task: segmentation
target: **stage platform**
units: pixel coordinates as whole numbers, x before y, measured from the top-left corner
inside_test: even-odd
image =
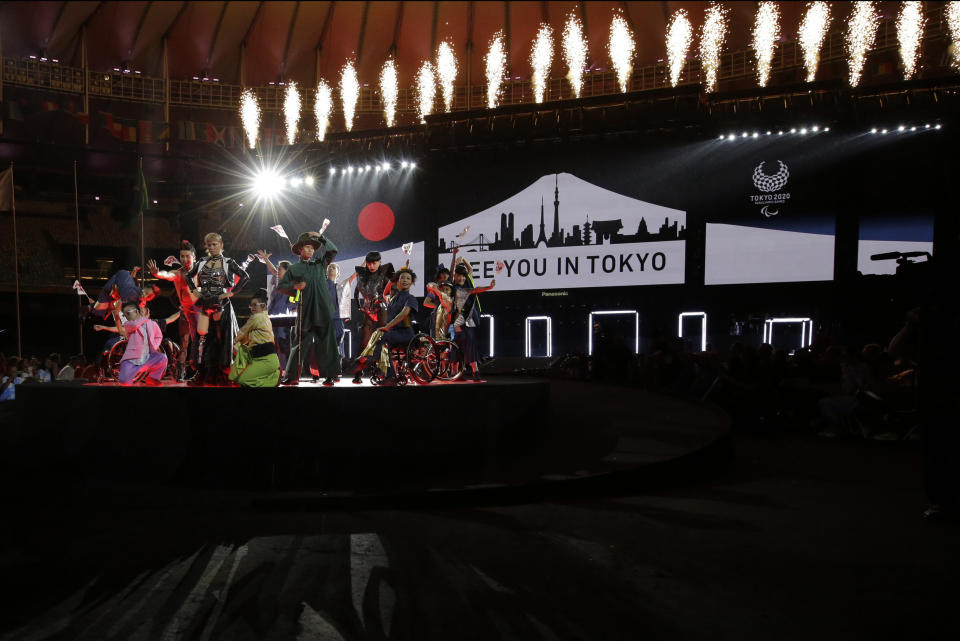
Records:
[[[649,393],[612,386],[519,377],[489,376],[487,381],[387,387],[354,384],[347,378],[331,388],[316,384],[253,390],[223,387],[191,387],[180,385],[122,387],[114,384],[25,384],[17,389],[16,412],[3,428],[4,460],[16,480],[52,487],[64,484],[97,487],[111,485],[321,493],[330,497],[379,496],[459,491],[486,492],[513,487],[537,488],[562,482],[607,479],[696,455],[723,441],[730,427],[727,417],[716,409]]]

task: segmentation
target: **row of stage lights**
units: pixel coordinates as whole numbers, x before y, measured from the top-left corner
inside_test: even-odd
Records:
[[[915,132],[919,130],[941,130],[943,125],[939,124],[933,125],[926,123],[921,127],[918,125],[899,125],[896,129],[878,128],[875,127],[870,130],[870,134],[885,134],[893,132],[902,133],[911,132]]]
[[[810,127],[792,128],[788,130],[767,130],[763,132],[756,131],[748,132],[721,134],[717,139],[731,141],[742,139],[756,139],[762,136],[807,135],[830,131],[830,127],[820,127],[815,125]],[[902,124],[895,128],[882,128],[874,127],[868,132],[872,134],[904,133],[931,130],[942,130],[942,123],[935,124],[925,123],[921,125],[906,125]]]
[[[313,175],[291,176],[282,176],[278,171],[267,169],[256,173],[251,182],[251,189],[256,196],[263,198],[272,198],[288,188],[313,187],[317,180]],[[338,174],[345,175],[373,173],[383,174],[392,170],[396,166],[389,162],[383,162],[372,165],[368,164],[355,166],[349,165],[339,168],[331,166],[328,174],[332,177]],[[399,168],[403,170],[413,170],[417,166],[415,162],[404,160],[399,163]]]
[[[372,165],[368,164],[355,166],[351,165],[338,168],[331,166],[329,169],[330,176],[340,175],[361,174],[373,172],[380,173],[389,171],[394,168],[389,161]],[[416,163],[412,161],[403,161],[399,164],[399,168],[405,170],[411,170],[417,167]]]
[[[792,128],[788,130],[767,130],[764,134],[758,131],[737,133],[721,134],[718,139],[731,141],[739,139],[758,138],[762,135],[769,136],[777,135],[780,136],[791,134],[796,135],[804,135],[813,134],[830,131],[830,127],[821,127],[817,125],[809,127]]]

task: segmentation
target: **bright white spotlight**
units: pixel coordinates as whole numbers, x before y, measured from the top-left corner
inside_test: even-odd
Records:
[[[830,131],[830,127],[825,127],[824,130],[824,132],[828,132]]]
[[[291,178],[290,181],[291,186],[297,187],[301,185],[303,181],[302,180],[301,178]]]
[[[314,180],[313,176],[307,176],[304,180],[305,184],[308,186],[313,186],[314,184]]]
[[[881,134],[887,134],[888,132],[888,130],[884,128],[884,129],[881,130]]]
[[[408,167],[408,162],[406,161],[402,161],[401,164],[401,168],[405,168],[404,169]]]
[[[253,185],[253,190],[257,197],[269,200],[277,196],[283,190],[285,183],[284,179],[276,171],[270,170],[264,170],[257,173],[254,178]]]
[[[347,170],[348,173],[352,173],[354,170],[355,169],[351,166],[349,166],[348,165]]]
[[[767,136],[768,134],[768,136],[772,134],[772,133],[769,129],[766,133]]]
[[[784,131],[783,130],[779,130],[778,133],[778,135],[783,135],[784,133]]]
[[[916,131],[916,126],[911,126],[910,131]]]
[[[391,167],[389,162],[385,162],[382,164],[382,168],[384,171],[388,171],[390,168]]]
[[[898,125],[898,131],[902,132],[903,131],[905,130],[905,126],[904,125],[900,125],[899,127]]]
[[[818,132],[819,130],[819,126],[816,125],[812,127],[812,131],[814,132]]]
[[[940,130],[942,127],[942,125],[940,124],[936,124],[934,128],[937,130]]]
[[[365,171],[369,171],[371,170],[371,166],[370,165],[366,165],[365,167]]]
[[[759,133],[757,132],[753,132],[752,136],[753,138],[757,138],[759,135]]]
[[[335,167],[330,167],[329,170],[330,175],[334,175],[336,172],[337,171]]]
[[[417,166],[415,162],[410,162],[410,168],[413,169]]]
[[[924,127],[925,129],[929,129],[930,127],[930,125],[929,124],[925,124]]]
[[[878,130],[876,129],[878,128],[872,128],[870,132],[872,134],[876,134]]]
[[[790,132],[791,134],[795,134],[797,132],[796,128],[791,128]]]

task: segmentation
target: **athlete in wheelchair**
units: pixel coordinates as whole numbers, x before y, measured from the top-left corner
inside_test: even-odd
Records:
[[[99,374],[97,382],[118,382],[120,365],[127,343],[126,337],[121,334],[118,341],[108,343],[100,358]],[[161,349],[167,356],[167,369],[164,373],[163,378],[170,378],[176,381],[178,359],[181,349],[179,345],[171,339],[165,337],[161,343]],[[156,321],[163,333],[167,324],[175,322],[181,316],[179,311],[164,319],[160,319]],[[94,325],[95,331],[106,331],[114,333],[120,333],[118,327],[112,327],[104,325]]]

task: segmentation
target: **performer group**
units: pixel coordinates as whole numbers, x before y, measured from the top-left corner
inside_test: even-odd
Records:
[[[193,385],[237,385],[247,387],[295,386],[305,377],[332,387],[346,373],[358,384],[366,373],[380,371],[374,380],[381,385],[396,385],[398,374],[389,355],[391,347],[407,345],[414,337],[420,304],[410,290],[418,276],[408,265],[397,269],[374,250],[341,281],[341,267],[334,261],[338,247],[324,233],[327,221],[321,230],[301,233],[291,247],[297,262],[282,260],[273,265],[270,253],[262,249],[242,264],[226,255],[223,239],[217,232],[204,235],[202,257],[188,240],[180,243],[178,261],[172,255],[161,270],[154,259],[146,261],[146,268],[154,278],[173,282],[179,311],[165,318],[152,319],[148,303],[161,293],[157,285],[137,285],[138,268],[118,271],[103,288],[90,311],[113,323],[96,324],[93,328],[113,334],[103,347],[103,369],[109,379],[111,355],[122,349],[119,366],[112,371],[120,385],[159,385],[168,370],[177,381]],[[475,287],[469,262],[454,251],[452,270],[440,264],[422,305],[430,311],[422,331],[436,341],[453,341],[459,349],[463,379],[478,379],[480,306],[478,295],[495,287],[495,279],[487,287]],[[249,302],[250,317],[240,328],[231,300],[249,281],[247,264],[257,258],[267,269],[266,288],[257,290]],[[360,312],[355,334],[359,336],[360,354],[355,360],[344,348],[344,336],[352,315],[352,302]],[[166,325],[176,322],[181,348],[172,364],[162,339]]]

